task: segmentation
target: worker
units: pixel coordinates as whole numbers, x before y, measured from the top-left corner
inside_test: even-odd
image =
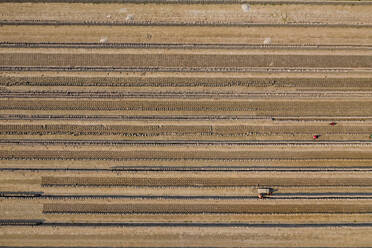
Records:
[[[258,195],[259,200],[260,199],[264,199],[264,194],[260,193]]]

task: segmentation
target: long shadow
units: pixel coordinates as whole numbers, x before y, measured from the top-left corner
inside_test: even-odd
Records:
[[[372,223],[368,222],[369,223],[315,223],[293,224],[265,223],[164,223],[160,222],[156,223],[135,223],[131,222],[111,223],[61,223],[45,222],[41,225],[50,226],[61,226],[76,227],[93,226],[91,227],[100,226],[112,226],[135,227],[253,227],[270,228],[274,227],[293,228],[323,227],[372,227]]]
[[[330,196],[328,195],[335,196],[372,196],[372,192],[349,192],[326,192],[308,193],[304,192],[302,193],[275,193],[275,196]]]
[[[71,198],[76,199],[102,199],[106,198],[125,199],[191,199],[219,199],[223,200],[244,199],[257,199],[257,195],[229,195],[225,196],[217,195],[151,195],[109,195],[111,194],[99,195],[88,194],[82,195],[61,195],[43,194],[43,192],[0,192],[0,197],[7,198],[19,198],[30,199],[34,198],[51,199],[67,199]],[[320,193],[276,193],[264,199],[289,199],[287,200],[296,199],[363,199],[372,199],[372,193],[362,192],[358,193],[336,192],[324,192]]]

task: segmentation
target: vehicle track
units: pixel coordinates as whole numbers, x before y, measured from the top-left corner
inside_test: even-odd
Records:
[[[317,178],[315,181],[314,178],[258,178],[254,177],[250,178],[235,178],[223,177],[209,178],[183,177],[165,178],[121,177],[62,177],[42,176],[41,181],[41,185],[44,187],[106,187],[256,187],[259,185],[262,187],[341,187],[372,187],[372,182],[368,177],[362,178]]]
[[[76,200],[105,199],[152,199],[156,200],[160,199],[173,200],[199,200],[203,199],[224,200],[240,200],[257,199],[257,195],[223,196],[216,196],[200,195],[196,196],[180,195],[135,195],[96,195],[61,195],[43,194],[34,196],[25,194],[26,195],[13,195],[12,196],[13,192],[0,192],[0,198],[9,199],[15,199],[30,200],[34,199],[51,200],[68,200],[72,199]],[[356,196],[279,196],[273,195],[265,198],[265,200],[367,200],[372,199],[372,196],[362,196],[364,195]]]
[[[33,115],[15,114],[0,114],[0,120],[81,120],[81,121],[85,120],[89,121],[93,120],[97,121],[104,120],[123,120],[127,121],[134,120],[162,120],[167,121],[179,120],[188,121],[201,120],[199,121],[208,120],[264,120],[281,121],[304,122],[320,122],[341,121],[345,122],[349,121],[356,122],[354,121],[360,122],[371,121],[372,117],[368,116],[336,116],[332,117],[306,116],[293,117],[273,116],[266,116],[238,115],[176,115],[178,116],[172,115],[167,116],[161,115],[146,115],[148,116],[140,115],[68,115],[43,115],[37,114]]]
[[[365,204],[281,204],[270,205],[262,204],[259,205],[255,204],[180,204],[110,204],[75,204],[53,203],[43,204],[43,213],[46,214],[126,214],[263,214],[267,213],[274,214],[294,214],[317,213],[321,214],[330,213],[342,213],[346,214],[361,213],[372,213],[372,206]]]
[[[208,93],[209,92],[92,92],[78,91],[80,92],[72,91],[52,91],[48,92],[44,91],[0,91],[0,98],[108,98],[106,99],[115,98],[141,98],[180,99],[184,98],[199,99],[220,98],[233,99],[237,99],[241,98],[245,99],[258,98],[276,98],[293,97],[312,98],[319,97],[323,98],[352,97],[372,97],[372,92],[318,92],[263,92],[241,93],[226,93],[220,92],[216,93],[212,92]]]
[[[31,167],[27,168],[5,167],[0,167],[0,171],[9,171],[13,172],[20,171],[32,171],[41,172],[45,171],[52,172],[92,172],[96,173],[103,172],[127,172],[125,171],[134,172],[139,172],[143,171],[148,172],[213,172],[264,172],[270,171],[271,172],[317,172],[351,172],[372,171],[372,167],[357,167],[353,166],[349,167],[310,167],[306,166],[300,167],[289,167],[261,166],[263,167],[256,166],[252,166],[240,167],[232,166],[228,167],[224,166],[207,166],[209,167],[202,166],[198,167],[192,166],[183,167],[183,166],[172,167],[162,166],[158,167],[154,166],[139,167],[117,166],[113,166],[115,167],[105,168],[59,168]]]
[[[308,151],[278,151],[274,150],[258,151],[228,151],[224,150],[216,151],[215,150],[209,151],[198,150],[194,151],[154,150],[118,151],[98,150],[33,150],[0,150],[0,160],[31,160],[35,161],[40,160],[88,161],[92,160],[97,161],[162,161],[174,162],[175,161],[225,161],[234,162],[238,161],[265,162],[271,161],[292,162],[316,161],[320,162],[341,161],[345,162],[360,161],[372,161],[372,153],[365,151],[358,151],[354,150],[342,151],[321,150],[321,151],[312,150]]]
[[[339,135],[351,137],[349,141],[357,143],[358,140],[366,140],[372,132],[372,125],[358,126],[346,126],[346,124],[333,126],[328,124],[323,126],[315,125],[308,126],[298,125],[274,125],[258,126],[253,124],[247,125],[238,124],[234,125],[216,125],[209,123],[205,125],[168,125],[164,124],[160,125],[149,124],[135,125],[126,124],[106,125],[95,124],[87,125],[65,124],[37,124],[10,124],[0,125],[0,135],[69,135],[67,136],[105,135],[127,137],[149,137],[172,136],[174,141],[181,137],[181,140],[192,140],[196,142],[214,137],[214,139],[222,139],[221,142],[227,142],[234,137],[234,143],[239,142],[235,138],[242,137],[242,138],[262,136],[268,137],[273,136],[285,136],[289,137],[298,136],[302,137],[306,136],[310,137],[316,133],[323,135]],[[319,140],[323,142],[328,141],[336,140],[338,139],[329,137],[325,140]],[[298,141],[298,139],[293,138],[284,142]],[[6,138],[12,142],[17,141],[14,139]],[[42,139],[31,139],[36,142]],[[57,143],[63,141],[58,138]],[[185,138],[182,136],[188,136],[189,138]],[[244,143],[246,139],[241,139]],[[275,142],[276,139],[270,141]],[[79,140],[75,138],[72,140]]]
[[[210,227],[239,227],[262,228],[313,228],[336,227],[372,227],[372,223],[367,222],[359,223],[347,223],[343,222],[329,223],[276,223],[255,223],[233,222],[207,222],[209,223],[203,222],[153,222],[53,222],[42,220],[27,220],[13,219],[11,220],[0,220],[0,226],[30,226],[61,227],[201,227],[205,228]],[[67,246],[41,246],[44,248],[70,248]],[[218,248],[220,247],[208,246],[198,247],[192,246],[195,248]],[[0,248],[18,248],[18,246],[0,246]],[[40,246],[21,246],[25,248],[40,248]],[[97,248],[99,247],[85,246],[79,246],[79,248]],[[117,248],[117,246],[114,247],[110,246],[101,246],[98,248]],[[243,246],[233,247],[231,248],[252,248],[252,246],[247,247]],[[188,246],[177,246],[177,248],[191,248]],[[319,248],[317,247],[305,246],[299,248]],[[153,248],[153,246],[149,247],[141,246],[141,248]],[[165,245],[164,248],[174,248],[174,246],[170,247]],[[350,248],[362,248],[360,247],[347,247]],[[122,247],[125,248],[135,248],[133,247]],[[326,248],[333,248],[327,246]],[[262,247],[266,248],[270,247]]]
[[[129,52],[123,53],[82,53],[78,52],[72,53],[61,53],[57,54],[50,51],[45,53],[35,52],[30,53],[22,52],[2,53],[0,60],[1,67],[40,68],[65,68],[69,69],[90,68],[95,69],[104,68],[108,69],[113,68],[130,69],[134,70],[139,69],[144,69],[151,70],[155,69],[194,70],[202,70],[206,71],[213,70],[253,70],[257,69],[265,71],[271,68],[278,70],[298,69],[322,70],[370,70],[372,66],[372,56],[365,54],[355,54],[351,55],[339,54],[285,54],[205,54],[201,53],[195,54],[174,54],[144,53],[133,54]]]
[[[192,115],[184,116],[186,115],[174,116],[155,115],[143,116],[121,115],[37,115],[26,115],[18,114],[12,115],[6,114],[8,115],[0,114],[0,120],[89,120],[87,121],[96,120],[123,120],[127,121],[131,120],[135,121],[136,120],[186,120],[184,121],[191,120],[189,121],[198,120],[257,120],[270,120],[273,118],[269,116],[248,116],[214,115]],[[358,120],[363,120],[368,119],[372,120],[372,117],[366,117],[358,118]]]
[[[45,220],[39,219],[35,220],[31,219],[0,219],[0,226],[28,226],[41,225],[44,221]],[[2,247],[1,245],[0,247]]]
[[[320,100],[315,98],[307,100],[295,99],[286,102],[284,99],[272,99],[242,100],[238,99],[234,100],[219,100],[207,99],[203,100],[173,99],[154,99],[150,100],[130,99],[117,99],[104,100],[86,99],[71,101],[59,99],[40,99],[36,101],[31,99],[13,100],[0,99],[0,109],[10,111],[19,110],[30,111],[28,110],[47,111],[72,111],[76,111],[81,114],[84,111],[95,111],[99,112],[108,111],[124,111],[120,113],[129,113],[132,115],[151,112],[163,113],[165,115],[184,115],[184,113],[194,113],[215,115],[216,114],[222,115],[226,114],[228,115],[233,113],[239,115],[248,113],[260,116],[270,116],[275,115],[283,117],[290,116],[301,116],[308,117],[316,115],[326,117],[335,115],[333,118],[341,115],[346,116],[352,116],[371,115],[372,111],[371,98],[362,99],[358,98],[342,98],[335,100]]]
[[[88,43],[64,43],[42,42],[35,43],[29,42],[0,42],[0,47],[5,48],[114,48],[121,49],[125,48],[148,49],[264,49],[268,50],[273,49],[289,49],[294,50],[298,49],[302,50],[306,49],[327,50],[331,49],[334,50],[358,50],[362,49],[365,50],[372,50],[372,45],[319,45],[315,44],[293,45],[271,44],[217,44],[219,43],[211,44],[207,44],[197,43],[193,44],[187,43]]]
[[[343,171],[368,171],[372,170],[372,167],[332,167],[326,166],[319,167],[303,166],[299,167],[273,166],[179,166],[175,167],[167,166],[147,166],[143,167],[139,166],[134,167],[126,166],[114,166],[110,168],[113,171],[170,171],[185,172],[189,171],[196,172],[206,172],[210,171],[217,172],[229,172],[227,171],[236,172],[248,172],[252,171],[256,172],[263,171],[268,171],[305,172],[315,172],[320,171],[324,172]]]
[[[344,115],[367,115],[372,114],[372,99],[368,98],[362,100],[358,98],[330,100],[318,100],[316,98],[304,101],[300,99],[296,99],[289,101],[285,101],[281,99],[259,99],[254,101],[246,100],[223,100],[213,101],[212,99],[198,100],[198,101],[183,99],[169,100],[165,99],[141,100],[128,99],[118,100],[87,100],[65,101],[61,99],[55,100],[50,100],[42,99],[35,101],[30,99],[18,100],[0,100],[0,110],[58,110],[81,111],[85,110],[98,111],[138,111],[138,114],[144,111],[168,112],[173,113],[178,111],[180,115],[185,111],[190,111],[206,113],[227,113],[236,112],[249,113],[253,112],[257,115],[276,115],[284,117],[290,115],[317,116],[331,116],[338,112]]]
[[[222,27],[226,26],[231,27],[326,27],[333,28],[331,27],[340,28],[372,28],[372,24],[347,24],[343,23],[337,24],[315,23],[311,22],[307,23],[285,23],[281,24],[261,23],[257,23],[243,22],[239,23],[229,22],[201,22],[197,21],[193,22],[171,22],[133,21],[109,21],[105,22],[95,21],[60,21],[38,20],[0,20],[0,25],[12,25],[16,26],[21,25],[27,25],[60,26],[166,26],[164,27],[171,26],[203,26]]]
[[[311,146],[318,145],[322,145],[326,146],[331,145],[372,145],[372,141],[366,140],[324,140],[309,141],[289,140],[264,140],[260,141],[254,140],[242,140],[238,141],[234,140],[47,140],[25,139],[1,139],[0,144],[16,144],[22,145],[26,144],[49,145],[131,145],[129,146],[138,145],[181,145],[226,145],[230,146],[235,145],[242,145],[246,146],[253,145],[261,145],[259,146],[268,145],[272,146],[275,145],[291,145],[302,146],[307,145]]]
[[[326,5],[371,5],[372,3],[368,0],[358,0],[324,1],[303,1],[305,0],[297,1],[278,1],[246,0],[47,0],[48,2],[55,3],[135,3],[142,4],[151,3],[172,4],[176,4],[180,3],[185,4],[240,4],[244,3],[261,4],[270,4],[276,5],[293,4]],[[43,2],[46,0],[3,0],[3,2]]]
[[[347,92],[358,91],[360,92],[372,90],[372,84],[370,78],[357,78],[353,77],[333,78],[321,78],[317,77],[313,78],[300,77],[282,78],[277,77],[275,78],[249,77],[245,78],[233,77],[228,78],[218,77],[212,77],[208,78],[202,77],[177,77],[173,76],[167,77],[113,77],[109,76],[101,77],[84,77],[60,76],[52,77],[48,76],[42,77],[19,77],[11,78],[4,76],[0,76],[0,86],[58,86],[81,87],[147,87],[201,87],[205,88],[232,87],[263,88],[270,87],[274,87],[278,89],[289,88],[294,88],[301,91],[320,92],[326,90],[330,92]]]
[[[372,69],[368,68],[315,68],[286,68],[264,67],[257,68],[245,67],[190,67],[186,68],[174,67],[116,67],[112,66],[108,67],[87,67],[79,66],[71,67],[37,66],[0,66],[0,71],[52,71],[91,72],[285,72],[289,73],[308,72],[316,73],[319,72],[340,73],[343,72],[370,72]]]
[[[27,191],[21,192],[5,191],[1,191],[0,193],[0,197],[6,197],[13,198],[11,197],[18,198],[16,197],[26,198],[30,198],[39,197],[43,195],[43,192],[33,192]]]

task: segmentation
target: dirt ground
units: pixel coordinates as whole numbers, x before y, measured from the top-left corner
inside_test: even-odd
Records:
[[[0,247],[48,247],[52,248],[85,247],[164,247],[190,248],[215,247],[278,247],[334,248],[339,247],[370,247],[372,242],[372,99],[372,1],[302,1],[293,0],[272,2],[183,2],[152,1],[145,3],[88,3],[65,1],[54,3],[43,1],[28,2],[10,1],[0,3]]]
[[[0,8],[12,8],[14,11],[3,13],[2,19],[9,21],[28,21],[32,20],[45,21],[70,22],[102,22],[106,23],[115,22],[127,22],[131,23],[139,22],[162,23],[219,23],[224,22],[232,24],[235,23],[248,23],[287,24],[291,23],[338,24],[352,24],[359,25],[372,23],[372,18],[370,14],[372,7],[368,5],[323,5],[315,4],[311,5],[305,4],[259,4],[251,3],[246,5],[232,4],[177,4],[161,5],[152,3],[144,4],[122,3],[123,4],[55,3],[35,3],[31,4],[27,3],[1,3]]]
[[[295,26],[275,27],[266,26],[262,27],[233,27],[203,26],[183,26],[185,27],[173,26],[166,27],[158,26],[79,26],[69,25],[65,26],[19,25],[2,25],[0,28],[0,36],[3,42],[37,42],[78,43],[98,43],[101,39],[106,37],[110,43],[142,43],[205,44],[264,44],[266,38],[270,38],[270,44],[293,45],[371,45],[371,41],[370,37],[372,32],[370,27],[317,27],[311,26],[299,27]]]

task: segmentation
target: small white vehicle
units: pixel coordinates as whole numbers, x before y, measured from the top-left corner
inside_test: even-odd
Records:
[[[257,190],[258,194],[258,198],[260,199],[264,199],[266,197],[264,196],[271,195],[273,191],[273,189],[271,188],[258,188]]]

